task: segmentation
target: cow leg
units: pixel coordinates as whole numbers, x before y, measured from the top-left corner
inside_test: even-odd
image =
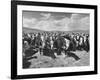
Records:
[[[55,59],[57,57],[53,54],[55,53],[53,51],[50,56],[51,56],[51,58]]]
[[[67,51],[64,53],[67,54],[68,57],[72,57],[76,60],[77,60],[81,59],[74,53]]]
[[[61,49],[57,49],[57,55],[61,55]]]
[[[42,55],[42,48],[39,48],[40,55]]]

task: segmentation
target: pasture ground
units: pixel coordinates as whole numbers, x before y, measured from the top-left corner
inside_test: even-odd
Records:
[[[38,53],[34,56],[37,56],[37,58],[34,58],[28,61],[32,63],[31,64],[29,68],[46,68],[50,67],[48,68],[53,67],[68,67],[81,66],[88,66],[90,63],[90,55],[89,51],[88,53],[85,51],[74,51],[76,52],[72,52],[74,53],[81,59],[77,61],[72,57],[69,57],[65,56],[67,57],[60,56],[55,59],[53,59],[50,57],[39,55],[39,53]]]

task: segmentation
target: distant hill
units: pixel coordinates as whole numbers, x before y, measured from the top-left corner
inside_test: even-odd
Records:
[[[40,32],[61,32],[72,33],[72,32],[77,33],[77,32],[82,33],[89,33],[89,30],[80,30],[68,31],[47,31],[36,29],[29,28],[23,27],[23,32],[27,33]]]
[[[27,28],[23,27],[23,31],[26,33],[38,32],[44,32],[41,30],[29,28]]]

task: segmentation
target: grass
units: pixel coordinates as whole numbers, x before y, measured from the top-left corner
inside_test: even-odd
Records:
[[[29,68],[46,68],[50,67],[48,68],[53,67],[70,67],[74,66],[72,67],[77,66],[89,66],[90,62],[89,64],[90,60],[90,56],[89,58],[90,54],[88,51],[88,53],[85,51],[75,51],[77,52],[73,52],[81,59],[77,61],[72,57],[62,57],[62,56],[55,59],[53,59],[50,57],[39,55],[39,53],[36,54],[37,58],[29,60],[30,63],[31,61],[31,64]]]

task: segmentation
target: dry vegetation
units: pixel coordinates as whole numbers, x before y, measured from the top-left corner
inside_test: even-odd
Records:
[[[73,52],[79,57],[80,57],[80,60],[76,61],[73,57],[69,57],[65,56],[64,58],[64,56],[60,56],[55,59],[50,58],[50,57],[38,55],[40,54],[38,53],[34,56],[36,56],[38,57],[34,59],[34,58],[28,61],[31,62],[30,68],[42,68],[55,67],[64,67],[77,66],[88,66],[90,61],[89,62],[90,57],[89,59],[89,53],[88,53],[84,51],[75,51],[77,52]]]

